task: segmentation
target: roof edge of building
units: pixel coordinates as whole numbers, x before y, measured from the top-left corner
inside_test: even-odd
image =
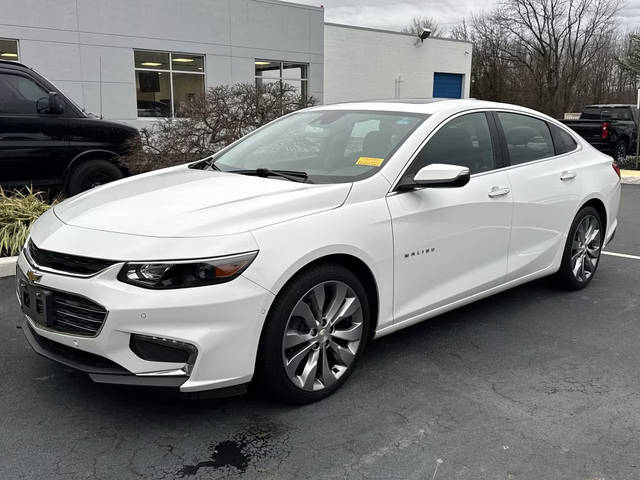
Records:
[[[299,3],[294,0],[252,0],[262,3],[268,3],[290,7],[299,8],[316,11],[324,11],[324,6],[317,6]]]
[[[391,30],[378,28],[368,27],[353,25],[330,22],[325,22],[325,26],[339,27],[344,28],[377,32],[404,36],[415,37],[415,35],[411,33]],[[429,40],[433,39],[437,40],[454,42],[472,44],[472,42],[467,40],[463,40],[441,37],[434,36],[430,36]]]

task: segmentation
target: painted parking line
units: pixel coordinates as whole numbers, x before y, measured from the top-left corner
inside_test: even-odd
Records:
[[[632,259],[636,260],[640,260],[640,256],[633,255],[613,252],[603,251],[602,254],[605,255],[613,256],[618,257]]]

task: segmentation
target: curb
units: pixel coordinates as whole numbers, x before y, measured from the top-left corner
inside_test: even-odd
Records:
[[[6,277],[15,275],[16,264],[18,257],[14,256],[15,257],[4,257],[0,258],[0,277]]]
[[[624,184],[640,184],[640,173],[638,176],[624,175],[621,178],[621,183]]]
[[[636,170],[626,169],[621,169],[621,180],[623,184],[640,184],[640,171]]]

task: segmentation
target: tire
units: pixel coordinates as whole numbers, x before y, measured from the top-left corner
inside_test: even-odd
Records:
[[[600,215],[594,207],[586,207],[578,212],[570,228],[563,254],[561,266],[555,277],[558,286],[568,290],[578,290],[587,286],[595,275],[600,259],[604,234]],[[598,233],[591,233],[584,243],[585,236],[592,226]]]
[[[72,196],[94,187],[123,178],[123,173],[117,165],[109,161],[105,160],[94,159],[94,160],[83,161],[80,165],[76,166],[70,173],[67,185],[66,192],[68,195]]]
[[[304,404],[315,402],[333,393],[345,383],[362,355],[368,339],[370,324],[370,311],[366,292],[361,282],[353,272],[341,265],[323,264],[302,272],[292,279],[277,296],[271,308],[263,330],[256,368],[256,385],[272,396],[287,403]],[[337,314],[342,311],[341,320]]]
[[[613,155],[615,161],[619,166],[626,160],[627,154],[627,150],[628,148],[626,142],[623,140],[618,140],[614,146]]]

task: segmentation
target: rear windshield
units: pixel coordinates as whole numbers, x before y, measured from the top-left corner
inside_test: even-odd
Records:
[[[580,119],[595,120],[632,120],[632,116],[630,107],[586,107],[581,115]]]

